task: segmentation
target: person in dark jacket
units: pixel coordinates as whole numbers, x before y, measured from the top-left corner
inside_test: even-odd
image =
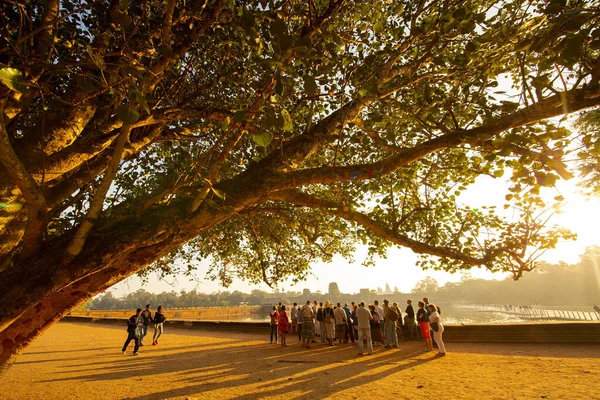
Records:
[[[151,305],[147,304],[145,308],[142,312],[141,315],[143,322],[142,326],[140,327],[139,344],[141,346],[143,346],[143,340],[145,336],[146,336],[148,332],[148,328],[151,322],[153,321],[151,309]]]
[[[163,323],[164,323],[166,319],[163,313],[163,309],[162,305],[159,305],[156,312],[155,312],[153,321],[154,325],[154,330],[153,341],[152,345],[158,345],[158,340],[162,334],[163,332]]]
[[[138,337],[139,337],[138,323],[141,318],[142,309],[138,308],[135,315],[133,315],[128,319],[127,328],[128,336],[123,346],[122,351],[123,354],[126,354],[126,348],[133,339],[135,345],[133,355],[139,355],[139,341]]]

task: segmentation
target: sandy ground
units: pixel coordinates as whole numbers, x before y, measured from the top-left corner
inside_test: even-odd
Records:
[[[398,350],[376,347],[372,356],[358,356],[356,347],[349,344],[330,347],[317,343],[310,349],[303,348],[291,337],[287,349],[268,342],[268,331],[263,335],[179,330],[166,330],[158,346],[143,346],[139,357],[131,356],[132,344],[126,356],[121,354],[120,349],[126,337],[125,328],[83,323],[59,323],[34,342],[5,376],[0,387],[0,398],[9,400],[42,399],[132,399],[139,400],[162,399],[309,399],[332,398],[355,399],[536,399],[600,399],[600,346],[566,345],[561,346],[447,343],[448,356],[439,358],[433,353],[424,351],[421,342],[403,342]]]

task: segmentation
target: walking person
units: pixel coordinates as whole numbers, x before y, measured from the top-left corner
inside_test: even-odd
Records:
[[[430,312],[429,319],[429,323],[434,335],[434,339],[438,346],[439,350],[437,355],[445,356],[446,352],[445,345],[443,341],[442,336],[444,329],[443,325],[441,321],[441,317],[438,311],[436,306],[433,304],[429,304],[428,308]]]
[[[271,311],[270,314],[270,341],[271,345],[273,342],[273,338],[275,338],[275,343],[278,343],[277,329],[279,314],[276,306],[273,306]]]
[[[135,315],[132,315],[128,320],[127,324],[127,328],[128,336],[123,346],[122,351],[123,354],[126,354],[126,350],[129,344],[133,340],[134,342],[134,350],[133,355],[135,356],[139,355],[139,336],[140,332],[137,325],[141,322],[141,317],[142,309],[138,308]]]
[[[408,298],[407,302],[407,306],[405,310],[406,315],[405,320],[408,331],[408,337],[412,340],[417,339],[417,326],[415,320],[415,313],[414,309],[412,305],[412,300]]]
[[[148,328],[151,322],[153,321],[151,309],[151,305],[147,304],[141,314],[142,319],[143,323],[140,329],[139,343],[140,347],[143,346],[143,340],[145,336],[146,336],[148,332]]]
[[[373,318],[371,313],[365,306],[365,302],[360,302],[360,303],[356,310],[357,329],[358,351],[358,355],[363,355],[364,345],[364,339],[366,336],[367,350],[369,355],[373,354],[373,347],[372,343],[370,323]]]
[[[278,324],[278,331],[280,338],[280,342],[282,347],[287,347],[286,340],[287,333],[289,332],[289,326],[290,326],[288,317],[286,311],[285,305],[281,305],[281,312],[279,313]]]
[[[419,300],[418,304],[419,308],[416,315],[423,339],[424,339],[428,350],[431,351],[433,350],[432,341],[430,333],[429,319],[427,313],[425,309],[425,303]]]
[[[314,313],[309,301],[308,300],[301,310],[302,326],[302,347],[311,348],[311,344],[313,340],[314,336],[313,329]]]
[[[163,309],[162,305],[159,305],[156,312],[155,311],[153,322],[154,326],[154,330],[153,341],[152,345],[158,345],[158,340],[162,334],[163,332],[163,323],[164,323],[166,319],[163,313]]]

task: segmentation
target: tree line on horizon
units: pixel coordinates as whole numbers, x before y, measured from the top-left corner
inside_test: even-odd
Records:
[[[509,278],[498,280],[475,279],[469,274],[464,274],[460,282],[449,282],[441,287],[434,278],[428,277],[416,283],[411,294],[415,302],[423,296],[429,296],[439,303],[505,304],[522,305],[536,304],[553,306],[566,305],[577,305],[586,306],[600,303],[600,294],[597,289],[600,278],[600,245],[587,248],[579,263],[573,264],[562,262],[556,264],[542,263],[534,271],[518,281]],[[250,293],[223,291],[208,293],[193,291],[150,293],[143,288],[119,298],[115,297],[112,292],[107,292],[87,303],[87,309],[133,309],[149,303],[155,307],[160,304],[167,308],[234,306],[244,303],[251,305],[264,305],[271,298],[276,303],[280,301],[285,304],[291,304],[299,298],[311,300],[354,301],[363,294],[346,294],[342,293],[338,296],[324,294],[319,291],[309,294],[293,291],[273,293],[256,289]],[[388,296],[390,300],[404,302],[409,294],[398,292]],[[369,299],[358,299],[371,301],[382,296],[372,289]]]

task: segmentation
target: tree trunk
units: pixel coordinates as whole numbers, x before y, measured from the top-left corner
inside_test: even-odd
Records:
[[[61,319],[80,304],[136,272],[136,267],[131,266],[125,270],[114,268],[108,268],[90,276],[53,294],[46,297],[40,302],[31,307],[10,324],[7,328],[0,333],[0,377],[13,365],[18,357],[32,341]]]

